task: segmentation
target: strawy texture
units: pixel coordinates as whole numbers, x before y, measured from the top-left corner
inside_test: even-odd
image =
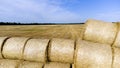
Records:
[[[28,41],[25,47],[24,52],[24,60],[32,61],[36,61],[45,63],[47,60],[47,49],[49,41],[49,39],[32,39],[28,40]]]
[[[35,62],[34,62],[25,61],[21,62],[18,68],[43,68],[43,63]]]
[[[4,59],[0,59],[0,68],[17,68],[19,64],[21,61],[19,60],[12,60]]]
[[[4,57],[10,59],[22,59],[23,57],[23,52],[25,44],[29,38],[21,37],[12,37],[8,39],[5,43],[3,47],[3,51],[2,52]]]
[[[6,38],[7,40],[7,37],[0,37],[0,58],[4,58],[2,56],[2,50],[3,44]]]
[[[97,20],[93,20],[89,19],[91,20],[87,20],[86,24],[85,22],[86,28],[83,39],[86,40],[93,42],[103,43],[106,44],[111,44],[109,45],[113,44],[114,41],[117,33],[117,24],[116,23],[106,22],[101,21]]]
[[[112,60],[112,53],[111,46],[106,44],[95,43],[82,40],[83,41],[77,41],[76,46],[77,46],[75,54],[75,63],[74,61],[75,65],[75,68],[111,68]]]
[[[114,43],[113,46],[120,47],[120,23],[117,23],[118,27],[118,30],[116,38]]]
[[[62,63],[54,62],[48,62],[50,63],[46,63],[44,67],[45,68],[70,68],[70,64],[66,63]]]
[[[114,46],[114,57],[113,64],[113,68],[120,68],[120,48],[115,48]]]
[[[69,63],[73,63],[74,49],[74,40],[66,39],[59,39],[55,38],[51,40],[48,52],[49,52],[49,59],[50,61],[59,62],[63,62],[66,63],[64,62]]]

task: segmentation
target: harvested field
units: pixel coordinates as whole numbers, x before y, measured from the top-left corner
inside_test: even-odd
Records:
[[[84,30],[84,25],[82,24],[75,24],[73,25],[1,25],[0,28],[0,36],[13,36],[17,37],[15,36],[20,37],[27,37],[42,38],[61,38],[74,39],[78,38],[80,39],[82,38],[83,28]]]

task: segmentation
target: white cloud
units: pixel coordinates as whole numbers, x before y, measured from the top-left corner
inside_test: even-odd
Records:
[[[70,23],[76,22],[80,22],[80,16],[76,14],[73,12],[69,11],[64,8],[63,8],[58,5],[59,4],[59,0],[58,2],[54,1],[56,2],[50,2],[50,0],[38,0],[40,1],[36,0],[0,0],[0,12],[1,10],[0,15],[1,15],[0,18],[1,21],[10,21],[25,22],[63,22],[67,23],[72,22]]]

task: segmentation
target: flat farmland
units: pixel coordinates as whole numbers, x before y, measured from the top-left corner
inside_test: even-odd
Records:
[[[83,31],[84,33],[84,28],[85,28],[84,24],[76,24],[72,25],[0,25],[0,36],[4,36],[15,37],[26,37],[41,38],[59,38],[74,39],[81,39],[82,37]]]

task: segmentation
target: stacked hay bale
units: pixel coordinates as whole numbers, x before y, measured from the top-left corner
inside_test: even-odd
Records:
[[[4,57],[2,55],[2,51],[3,47],[2,49],[5,39],[6,41],[7,37],[0,37],[0,59]]]
[[[24,61],[20,63],[18,67],[19,68],[43,68],[43,63],[35,62]]]
[[[13,59],[10,61],[11,60],[4,60],[4,62],[11,65],[10,67],[11,68],[11,66],[13,66],[12,68],[42,68],[44,67],[43,63],[44,65],[45,63],[45,68],[53,68],[53,67],[57,68],[61,68],[65,67],[66,68],[70,68],[71,64],[72,62],[73,64],[74,52],[74,40],[66,39],[59,39],[55,38],[50,41],[49,39],[40,39],[21,37],[12,37],[6,40],[3,40],[7,38],[6,37],[4,38],[1,37],[2,43],[3,43],[5,44],[1,44],[1,47],[2,51],[0,53],[3,53],[0,55],[4,57],[2,58],[8,59]],[[1,66],[0,67],[5,68],[5,66],[8,66],[9,68],[9,65],[7,65],[3,64],[3,60],[1,60],[1,64],[0,65],[3,65]],[[12,60],[16,60],[22,61],[20,62],[16,62],[14,61],[14,63],[13,62]],[[10,62],[12,63],[14,64],[11,64],[10,63]],[[47,59],[51,58],[50,59],[50,60]],[[6,62],[9,61],[8,63]],[[67,52],[64,52],[65,51]],[[27,61],[24,61],[25,60]]]
[[[45,64],[38,62],[22,61],[20,60],[13,60],[5,59],[1,59],[0,62],[0,68],[70,68],[70,64],[68,63],[63,63],[53,62],[45,63]]]
[[[76,45],[77,49],[76,47],[75,58],[74,57],[75,60],[75,68],[111,68],[112,62],[112,53],[111,46],[110,45],[97,43],[87,41],[79,40],[81,41],[77,41]]]
[[[119,51],[120,53],[120,48],[117,47],[120,47],[120,43],[119,42],[120,38],[119,33],[120,35],[120,27],[119,29],[120,23],[115,23],[105,22],[97,20],[88,20],[86,23],[86,29],[84,34],[83,39],[93,43],[94,41],[94,44],[97,43],[104,45],[110,44],[108,45],[111,46],[111,50],[112,54],[109,53],[107,53],[111,51],[107,49],[109,48],[101,48],[104,50],[100,51],[102,53],[98,53],[99,55],[97,59],[99,59],[102,56],[102,57],[102,59],[99,60],[102,61],[103,58],[107,57],[106,59],[103,59],[106,61],[107,60],[112,60],[111,64],[111,68],[118,68],[120,67],[119,63],[120,65],[119,59],[120,61],[119,57],[120,55]],[[99,46],[99,50],[98,48],[97,51],[93,51],[93,53],[90,53],[95,55],[93,55],[94,59],[94,60],[91,61],[90,64],[87,62],[89,62],[88,60],[91,60],[90,55],[88,58],[86,62],[85,60],[85,64],[81,59],[85,59],[86,55],[87,57],[86,52],[84,48],[83,50],[83,47],[82,45],[77,47],[76,56],[76,57],[80,59],[78,59],[74,60],[76,61],[76,65],[74,66],[78,66],[76,68],[78,67],[79,68],[83,66],[87,67],[85,68],[99,68],[98,66],[92,67],[91,67],[92,65],[93,64],[97,65],[96,64],[98,63],[94,61],[97,60],[95,59],[96,53],[94,54],[94,52],[97,52],[101,49],[100,48]],[[105,65],[103,64],[103,67],[100,67],[101,68],[108,68],[110,67],[106,66],[108,62],[106,62]],[[92,48],[91,48],[88,46],[94,47],[90,45],[89,45],[86,42],[87,47],[91,49],[94,49]],[[108,55],[107,54],[109,54],[109,56],[111,55],[112,57],[111,59],[109,59],[111,58],[106,56]],[[84,64],[80,65],[82,64],[77,64],[77,62],[81,62]],[[87,55],[90,52],[88,48],[87,51],[88,51]],[[105,55],[103,56],[102,55],[102,54],[104,53]],[[91,62],[95,62],[96,63],[93,63],[91,64]],[[105,62],[103,60],[102,64],[103,63]],[[106,50],[106,54],[103,52],[105,52]],[[83,43],[84,43],[85,42],[80,42]],[[81,52],[84,51],[84,53]],[[84,58],[82,57],[83,55],[84,57]],[[101,46],[102,45],[98,45],[100,46]],[[85,66],[87,66],[88,64],[88,67]],[[97,46],[96,44],[95,46]],[[85,45],[84,47],[85,48]]]
[[[14,60],[4,59],[0,59],[0,68],[18,68],[18,64],[19,65],[21,61],[19,60]]]
[[[114,51],[114,57],[113,64],[113,68],[119,68],[120,66],[120,48],[116,48],[115,46]]]
[[[0,47],[1,51],[0,52],[0,68],[119,68],[120,66],[120,47],[119,39],[120,41],[119,33],[120,35],[120,28],[118,28],[120,25],[119,23],[110,23],[97,20],[88,20],[86,23],[86,29],[83,36],[83,40],[77,40],[77,41],[70,39],[62,39],[58,38],[48,39],[40,39],[21,37],[13,37],[9,38],[5,37],[0,37]],[[8,60],[8,59],[12,59],[13,60]]]
[[[58,39],[56,38],[55,40],[55,38],[51,40],[50,44],[48,47],[49,41],[49,39],[32,39],[20,37],[12,37],[8,39],[5,43],[3,47],[2,53],[4,57],[4,58],[11,59],[22,59],[30,61],[34,61],[43,62],[43,63],[47,61],[47,57],[50,59],[48,60],[55,62],[53,61],[64,62],[73,63],[74,51],[74,40],[66,39]],[[48,49],[48,53],[47,51]],[[70,58],[67,58],[68,57]]]
[[[115,39],[117,33],[118,25],[116,23],[106,22],[101,21],[97,20],[95,20],[89,19],[91,20],[87,20],[85,24],[86,26],[86,28],[83,39],[88,41],[101,43],[105,44],[109,44],[112,45]]]
[[[113,60],[114,58],[113,63],[113,68],[119,68],[120,66],[120,41],[119,43],[120,39],[120,35],[119,37],[120,33],[120,22],[116,24],[118,24],[118,32],[114,43],[113,44],[114,57]]]
[[[47,51],[49,40],[50,39],[29,39],[31,40],[27,40],[29,41],[27,42],[25,47],[24,50],[24,56],[23,54],[24,60],[32,61],[36,61],[45,63],[47,60]]]
[[[68,63],[63,63],[55,62],[52,62],[45,64],[44,68],[70,68],[70,64]]]
[[[118,30],[115,41],[113,45],[113,46],[118,47],[120,47],[120,41],[119,43],[120,39],[120,23],[117,23],[118,27]]]
[[[29,38],[21,37],[12,37],[7,40],[6,41],[3,47],[2,53],[4,57],[4,58],[11,59],[22,59],[23,57],[23,51],[26,43]]]
[[[66,39],[55,39],[55,38],[51,40],[50,45],[48,51],[48,55],[50,56],[48,56],[50,61],[57,62],[71,63],[73,63],[74,53],[74,48],[75,48],[74,44],[74,40]]]

